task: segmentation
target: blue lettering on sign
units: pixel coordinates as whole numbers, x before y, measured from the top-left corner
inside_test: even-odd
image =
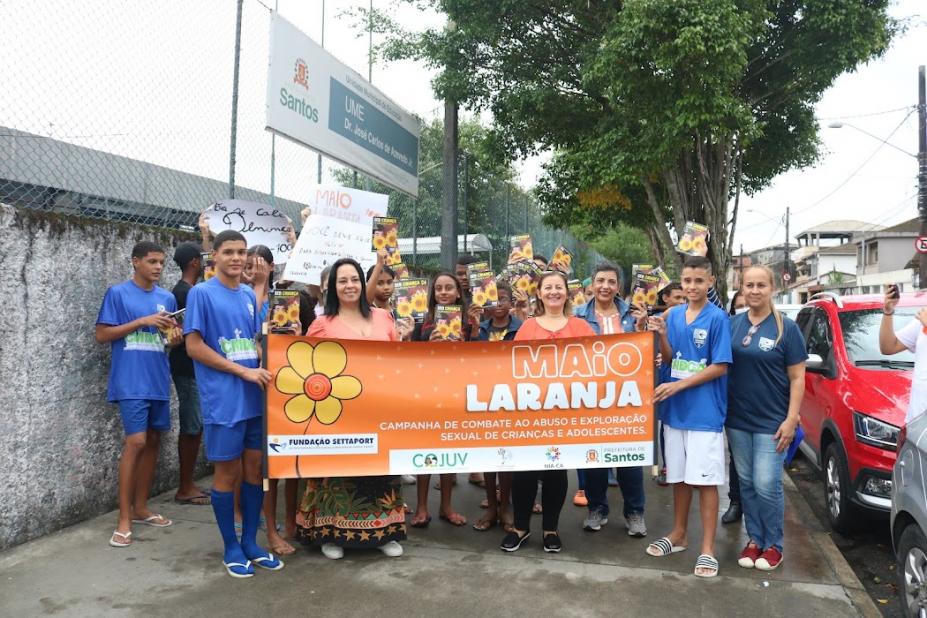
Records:
[[[330,85],[329,129],[342,136],[409,174],[417,175],[418,159],[418,139],[390,117],[332,77]]]

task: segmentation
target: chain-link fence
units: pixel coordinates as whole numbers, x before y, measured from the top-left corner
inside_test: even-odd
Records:
[[[264,127],[271,2],[243,0],[233,188],[230,184],[232,97],[237,6],[235,1],[154,0],[128,3],[116,0],[35,2],[11,0],[0,3],[0,39],[6,42],[0,73],[5,95],[0,98],[0,202],[23,208],[176,228],[194,228],[198,213],[217,200],[233,197],[274,205],[299,223],[298,213],[317,181],[317,153],[284,139],[274,139]],[[491,197],[480,200],[491,209],[469,222],[463,212],[460,232],[483,233],[491,239],[496,260],[503,259],[508,235],[531,232],[539,250],[549,255],[558,243],[583,251],[572,235],[546,228],[532,199],[510,182],[499,180]],[[309,33],[316,32],[318,23],[304,23],[306,12],[291,15],[281,6],[281,14]],[[405,214],[411,198],[391,199],[391,214]],[[326,160],[321,181],[332,182],[339,166]],[[423,237],[439,233],[423,221],[409,232]],[[337,20],[338,3],[330,3],[328,20]]]

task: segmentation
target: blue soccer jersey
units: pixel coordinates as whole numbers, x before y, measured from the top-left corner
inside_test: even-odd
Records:
[[[170,400],[170,371],[164,340],[156,327],[149,326],[140,328],[122,338],[111,342],[112,357],[108,385],[108,400],[112,402],[129,399]],[[127,324],[137,319],[163,311],[172,312],[176,311],[176,301],[170,292],[156,285],[150,290],[145,290],[131,280],[109,287],[104,297],[96,323],[101,325],[116,326]]]
[[[700,312],[690,324],[686,324],[686,305],[677,306],[666,313],[667,335],[673,354],[670,364],[668,382],[675,382],[696,374],[713,364],[728,364],[732,362],[730,327],[728,315],[714,304],[706,303]],[[679,392],[665,401],[661,409],[661,420],[666,424],[677,429],[719,432],[723,429],[727,407],[727,375]]]
[[[259,366],[255,337],[259,327],[255,295],[250,287],[240,284],[235,290],[225,287],[216,276],[195,286],[188,294],[184,323],[184,335],[198,331],[205,344],[222,356],[245,367],[254,368]],[[197,361],[193,362],[200,395],[203,423],[231,426],[239,422],[263,414],[262,393],[259,386],[226,372],[214,369]]]

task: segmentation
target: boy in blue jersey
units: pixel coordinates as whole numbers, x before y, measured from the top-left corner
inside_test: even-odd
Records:
[[[239,281],[246,261],[247,245],[244,236],[233,230],[217,234],[213,244],[216,276],[195,286],[188,294],[184,330],[187,353],[193,360],[200,397],[207,459],[214,464],[215,473],[211,501],[224,546],[224,565],[229,576],[240,578],[253,577],[255,565],[270,570],[283,569],[283,562],[255,543],[264,496],[261,481],[263,425],[262,390],[271,379],[271,374],[260,366],[256,337],[260,324],[254,291]],[[242,472],[241,496],[242,524],[241,541],[237,538],[234,519],[234,485]]]
[[[654,403],[663,402],[660,413],[665,429],[665,454],[668,482],[674,486],[674,527],[667,535],[648,546],[647,553],[654,556],[664,556],[686,549],[688,516],[694,490],[698,490],[703,532],[701,553],[696,562],[694,574],[700,577],[715,577],[718,572],[718,563],[713,553],[719,500],[717,486],[725,484],[725,455],[723,429],[727,407],[727,369],[732,360],[730,330],[727,314],[708,300],[708,291],[716,284],[710,262],[704,257],[691,257],[686,260],[681,276],[681,282],[688,304],[669,309],[663,317],[650,319],[651,328],[659,333],[662,358],[671,364],[669,378],[654,390]]]
[[[160,515],[151,513],[147,503],[156,467],[160,443],[160,432],[170,431],[170,373],[164,338],[159,331],[178,333],[175,320],[167,314],[175,311],[176,306],[173,294],[158,286],[165,259],[163,248],[153,242],[143,241],[134,245],[131,258],[134,271],[132,279],[110,287],[106,293],[96,322],[95,337],[98,343],[111,343],[112,356],[108,387],[108,401],[118,403],[125,433],[125,439],[119,465],[119,516],[117,526],[109,541],[112,547],[128,547],[131,543],[131,523],[160,527],[170,526],[172,522]],[[180,343],[179,334],[172,334],[168,345]]]

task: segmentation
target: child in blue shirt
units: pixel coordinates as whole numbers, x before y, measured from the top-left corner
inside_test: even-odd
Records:
[[[128,547],[131,543],[131,523],[160,527],[169,527],[173,523],[159,514],[152,514],[146,506],[156,467],[160,444],[160,432],[170,431],[170,370],[165,344],[176,345],[180,340],[175,320],[168,315],[176,310],[175,299],[171,293],[158,286],[165,259],[164,249],[152,242],[144,241],[134,245],[131,258],[134,271],[132,279],[110,287],[106,293],[96,322],[95,336],[98,343],[111,343],[112,356],[108,387],[108,401],[118,404],[124,427],[125,439],[119,465],[119,519],[108,544],[114,547]],[[159,329],[172,333],[166,342]]]
[[[661,419],[665,428],[665,452],[668,483],[673,484],[675,521],[672,531],[648,547],[647,553],[654,556],[664,556],[686,549],[688,517],[693,491],[698,489],[703,531],[701,553],[697,560],[694,573],[698,577],[715,577],[718,572],[718,563],[713,553],[719,500],[717,486],[725,484],[725,457],[723,429],[727,405],[727,369],[732,360],[728,315],[708,300],[708,292],[715,284],[710,262],[701,256],[686,259],[680,280],[688,303],[668,310],[663,317],[650,319],[651,328],[659,332],[662,358],[669,366],[669,378],[654,390],[654,402],[662,402]]]
[[[264,496],[261,481],[263,426],[262,390],[271,379],[271,374],[260,366],[256,337],[260,323],[254,291],[240,282],[246,259],[247,245],[244,236],[231,230],[219,233],[214,240],[215,277],[195,286],[188,294],[184,330],[187,353],[193,360],[201,404],[207,460],[214,463],[215,470],[211,501],[224,546],[224,565],[229,576],[238,578],[253,577],[255,565],[270,570],[283,569],[283,562],[255,543]],[[245,474],[241,486],[242,533],[240,542],[236,534],[234,520],[234,485],[241,470]]]

